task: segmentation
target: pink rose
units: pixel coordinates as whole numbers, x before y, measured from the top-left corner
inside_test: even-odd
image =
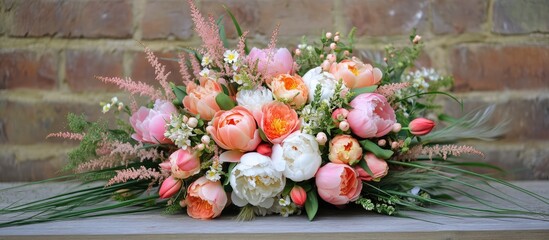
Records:
[[[196,174],[200,172],[200,161],[196,154],[193,154],[188,150],[179,149],[170,155],[169,159],[171,164],[171,173],[174,178],[181,179],[185,179]]]
[[[207,131],[218,145],[224,149],[229,150],[236,150],[244,152],[255,150],[261,141],[255,120],[251,112],[242,106],[238,106],[228,111],[220,111],[216,113],[212,121],[212,125],[207,127]]]
[[[396,121],[396,117],[394,111],[387,101],[385,97],[379,94],[373,93],[363,93],[354,98],[349,104],[354,108],[348,113],[347,120],[353,133],[360,137],[364,138],[381,137],[385,135],[391,131]]]
[[[435,126],[435,122],[431,120],[424,118],[416,118],[409,123],[409,128],[410,132],[414,135],[419,136],[425,135],[431,132],[431,131]]]
[[[165,126],[171,119],[171,115],[177,113],[176,107],[170,102],[160,100],[156,100],[153,109],[142,107],[130,117],[130,123],[135,132],[132,136],[132,138],[138,141],[148,143],[158,144],[158,143],[162,144],[171,143],[172,141],[164,136],[166,130]]]
[[[197,219],[211,219],[219,216],[226,205],[228,200],[227,196],[220,182],[218,181],[214,182],[210,181],[204,176],[195,181],[188,187],[187,194],[185,201],[188,216]]]
[[[385,160],[377,158],[373,153],[367,153],[364,157],[364,162],[365,160],[368,167],[373,174],[373,176],[372,176],[366,172],[363,168],[358,165],[355,166],[355,170],[358,172],[360,179],[364,180],[365,181],[377,181],[381,178],[388,174],[388,169],[389,171],[388,165]]]
[[[173,176],[170,176],[162,182],[162,184],[159,190],[159,197],[165,199],[165,198],[169,198],[171,197],[181,189],[182,183],[180,180],[176,180]]]
[[[378,84],[382,77],[382,73],[380,69],[372,67],[372,65],[362,63],[359,59],[353,58],[353,60],[344,60],[339,63],[333,63],[330,68],[330,72],[335,76],[336,80],[343,79],[344,84],[350,89],[357,88],[361,88]]]
[[[344,164],[328,163],[326,165],[320,168],[316,174],[316,183],[319,196],[325,201],[334,205],[343,205],[356,200],[359,196],[362,189],[362,183],[358,177],[358,175],[355,170],[348,165]]]
[[[186,87],[187,95],[183,100],[183,104],[186,109],[191,113],[200,115],[200,118],[207,120],[211,120],[216,112],[220,110],[220,108],[217,103],[215,99],[218,94],[222,92],[222,88],[220,84],[213,79],[203,77],[200,80],[200,85],[195,84],[194,82],[190,82]]]
[[[249,65],[254,66],[257,64],[257,70],[261,73],[266,74],[267,78],[267,84],[271,83],[269,78],[280,74],[293,74],[293,66],[294,62],[291,54],[289,50],[285,48],[274,49],[269,59],[269,54],[268,49],[258,49],[254,47],[250,52],[247,58]]]
[[[362,148],[357,140],[349,135],[338,135],[331,140],[329,146],[329,153],[328,157],[331,162],[344,164],[353,165],[361,159],[362,155]]]

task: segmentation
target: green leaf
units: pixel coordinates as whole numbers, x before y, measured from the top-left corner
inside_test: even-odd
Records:
[[[242,37],[243,33],[238,23],[238,22],[230,10],[224,5],[223,6],[223,7],[229,15],[230,16],[239,37]],[[247,41],[245,40],[244,44],[245,48],[244,49],[246,54],[250,53],[249,52],[249,50],[247,46]]]
[[[318,202],[316,190],[314,188],[310,190],[312,191],[307,192],[307,198],[305,204],[305,209],[309,220],[312,221],[316,215],[316,214],[318,210]]]
[[[357,96],[363,93],[370,93],[374,92],[377,88],[377,85],[373,85],[371,86],[360,88],[356,88],[351,90],[355,95],[356,96]]]
[[[223,43],[223,46],[226,48],[228,48],[228,44],[229,46],[227,39],[224,25],[222,21],[223,21],[223,15],[221,15],[216,22],[217,25],[219,29],[219,35]]]
[[[261,128],[258,128],[260,137],[261,137],[262,141],[266,142],[270,142]]]
[[[373,172],[371,170],[367,164],[366,160],[360,160],[359,162],[359,166],[365,170],[370,176],[374,176]]]
[[[228,96],[229,94],[229,89],[224,84],[220,84],[222,88],[223,93],[227,94]]]
[[[186,87],[184,86],[177,86],[174,84],[170,82],[170,87],[171,85],[172,90],[176,96],[177,100],[176,100],[177,102],[173,104],[180,106],[182,105],[182,102],[184,98],[187,94],[186,93]]]
[[[366,139],[359,142],[363,148],[370,152],[371,152],[377,157],[383,159],[388,159],[392,156],[394,152],[391,150],[384,149],[379,146],[373,142],[372,142],[369,140]]]
[[[219,93],[216,97],[216,102],[222,110],[229,110],[235,107],[236,105],[234,102],[227,94],[223,93]]]
[[[291,191],[295,184],[296,183],[288,179],[287,180],[285,187],[282,192],[283,197],[284,196],[289,195],[290,191]]]
[[[235,162],[231,163],[230,162],[229,167],[227,171],[227,176],[223,184],[224,185],[228,185],[229,183],[229,179],[228,175],[232,172],[233,168],[235,167],[237,163],[233,163]]]

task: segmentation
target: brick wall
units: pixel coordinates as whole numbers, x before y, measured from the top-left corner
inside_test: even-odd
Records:
[[[486,161],[498,164],[510,171],[509,179],[549,179],[549,13],[549,2],[545,0],[417,0],[285,0],[281,1],[249,0],[222,1],[218,0],[208,0],[197,3],[202,10],[217,15],[223,12],[222,3],[226,4],[238,18],[243,28],[249,30],[251,43],[265,46],[276,23],[281,24],[279,45],[288,46],[298,42],[302,35],[318,36],[322,30],[347,33],[353,25],[357,27],[357,49],[359,53],[379,53],[387,43],[403,44],[414,27],[426,42],[427,51],[418,64],[443,70],[456,78],[455,93],[464,99],[468,109],[487,104],[496,104],[498,120],[510,119],[509,133],[499,141],[487,143],[474,143],[487,153]],[[30,1],[0,0],[0,181],[35,180],[55,176],[66,159],[66,152],[74,145],[67,141],[43,139],[48,133],[66,130],[66,112],[85,112],[92,120],[102,116],[97,102],[109,100],[113,95],[122,96],[115,88],[99,83],[93,76],[129,76],[136,80],[153,82],[153,70],[146,62],[140,43],[147,45],[162,57],[173,58],[181,47],[197,46],[200,39],[193,33],[189,13],[184,0],[36,0]],[[171,81],[179,81],[176,63],[165,61],[172,72]],[[234,38],[235,32],[228,24],[228,35]],[[455,112],[456,106],[448,106]]]

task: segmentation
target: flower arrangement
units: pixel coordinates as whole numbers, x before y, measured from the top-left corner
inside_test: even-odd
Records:
[[[249,220],[258,215],[275,214],[286,216],[305,213],[311,221],[324,204],[339,206],[358,204],[366,210],[395,216],[403,209],[451,215],[468,216],[497,213],[503,216],[534,213],[529,211],[508,209],[487,205],[486,209],[471,209],[449,202],[453,193],[482,202],[461,187],[493,194],[474,185],[486,182],[501,183],[547,203],[544,198],[487,175],[472,172],[464,167],[494,167],[486,164],[459,160],[464,156],[484,156],[481,152],[469,146],[453,145],[455,141],[468,138],[489,139],[501,135],[503,124],[490,127],[485,123],[493,109],[480,110],[458,119],[439,113],[441,109],[433,97],[440,95],[458,101],[446,91],[451,87],[452,78],[443,76],[431,69],[411,69],[423,46],[420,35],[411,34],[410,46],[399,49],[388,46],[383,62],[371,64],[353,56],[353,31],[346,37],[339,33],[326,32],[317,42],[302,41],[293,51],[276,47],[277,28],[267,49],[248,48],[246,37],[232,14],[228,11],[240,37],[235,49],[229,48],[219,24],[212,17],[204,18],[193,2],[189,2],[196,31],[203,41],[202,48],[187,51],[179,55],[181,83],[168,82],[169,74],[149,48],[144,49],[162,88],[158,89],[141,82],[115,77],[98,77],[102,82],[114,84],[135,96],[145,96],[150,100],[141,107],[133,96],[128,106],[116,99],[101,104],[104,113],[113,113],[120,118],[114,130],[105,122],[88,122],[83,115],[68,114],[70,132],[55,133],[48,137],[62,137],[81,141],[80,146],[69,154],[70,162],[66,167],[76,172],[67,178],[89,181],[106,181],[106,185],[72,192],[36,202],[4,208],[2,212],[45,210],[40,214],[0,225],[5,226],[65,218],[95,216],[104,211],[131,206],[136,210],[120,210],[124,212],[164,209],[168,213],[176,213],[185,208],[191,218],[208,219],[218,217],[227,207],[240,209],[239,219]],[[84,206],[113,198],[119,202],[104,207],[75,211],[71,206]],[[439,205],[470,211],[469,213],[441,212],[429,209],[428,205]]]

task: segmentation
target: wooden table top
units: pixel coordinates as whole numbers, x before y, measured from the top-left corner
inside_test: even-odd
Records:
[[[160,211],[137,214],[91,218],[4,228],[0,228],[0,239],[314,239],[318,240],[327,239],[501,239],[549,239],[549,218],[537,220],[517,218],[496,219],[490,218],[458,218],[416,213],[409,214],[426,221],[380,215],[354,209],[334,209],[326,210],[320,209],[317,218],[310,223],[304,215],[285,218],[278,216],[257,217],[253,222],[239,222],[234,219],[234,214],[224,214],[219,218],[207,221],[191,219],[184,214],[164,215]],[[44,192],[60,191],[66,185],[57,183],[27,192],[18,192],[10,194],[0,193],[0,207],[28,195],[40,196]],[[549,198],[549,181],[530,181],[528,182],[514,182],[518,185]],[[515,200],[535,211],[549,213],[549,205],[530,199],[521,198]],[[13,184],[0,183],[0,190]],[[10,220],[4,215],[0,215],[0,222]],[[508,188],[501,191],[508,192]]]

